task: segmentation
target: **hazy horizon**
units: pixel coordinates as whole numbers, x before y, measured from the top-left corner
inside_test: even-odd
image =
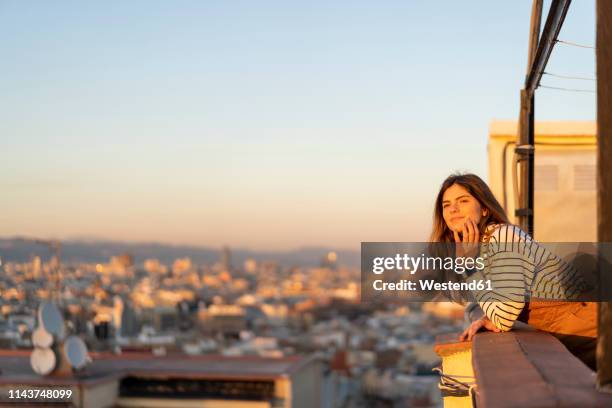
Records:
[[[345,247],[318,245],[304,245],[293,247],[265,249],[242,246],[234,246],[229,243],[222,243],[214,245],[174,242],[158,240],[125,240],[110,238],[87,236],[68,236],[63,238],[51,235],[47,236],[38,236],[19,234],[14,235],[0,235],[0,241],[6,241],[24,239],[38,239],[52,241],[56,240],[62,243],[103,244],[148,245],[156,245],[174,247],[189,247],[216,250],[221,250],[227,247],[231,250],[266,253],[299,251],[308,250],[324,250],[337,251],[358,252],[360,247]]]

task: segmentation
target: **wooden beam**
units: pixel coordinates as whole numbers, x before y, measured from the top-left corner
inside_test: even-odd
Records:
[[[515,148],[515,153],[518,157],[519,175],[519,187],[518,208],[515,209],[515,215],[518,225],[526,232],[533,237],[534,231],[534,149],[534,97],[529,97],[526,91],[523,88],[521,95],[518,142]]]
[[[597,0],[596,15],[597,104],[598,147],[597,178],[597,238],[600,243],[612,243],[612,171],[610,164],[612,153],[612,29],[610,23],[612,19],[612,0]],[[612,302],[601,301],[599,311],[599,329],[597,351],[597,380],[599,388],[612,391]],[[602,285],[610,285],[612,281],[610,267],[606,262],[600,262],[600,272],[604,278]]]
[[[518,157],[520,187],[518,201],[518,207],[515,211],[515,216],[520,227],[533,237],[534,233],[534,155],[535,151],[534,130],[534,94],[529,95],[524,88],[521,92],[518,142],[515,149],[515,153]],[[537,55],[542,13],[543,0],[533,0],[530,24],[529,47],[526,82]]]
[[[527,76],[528,76],[536,56],[537,51],[539,43],[539,38],[541,26],[542,9],[543,5],[543,0],[533,0],[532,7],[532,12],[530,22],[529,54],[528,58],[527,71]]]
[[[571,0],[553,0],[550,7],[544,28],[538,44],[538,48],[529,70],[526,81],[525,88],[530,98],[534,95],[535,90],[538,86],[543,73],[554,46],[568,10]]]

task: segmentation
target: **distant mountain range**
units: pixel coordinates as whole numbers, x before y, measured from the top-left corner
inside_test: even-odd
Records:
[[[132,255],[136,264],[141,263],[148,258],[158,258],[162,263],[170,264],[177,258],[188,257],[197,264],[209,264],[220,260],[222,250],[214,248],[182,245],[173,245],[157,243],[138,243],[86,240],[69,240],[61,242],[61,259],[63,263],[74,263],[78,262],[99,263],[107,262],[111,256],[126,254]],[[255,251],[237,248],[230,248],[232,264],[239,267],[246,259],[252,258],[258,261],[275,261],[284,266],[314,266],[319,265],[323,257],[330,251],[336,252],[338,259],[338,264],[353,267],[360,267],[360,251],[338,250],[332,248],[316,247],[307,247],[288,251]],[[27,262],[34,256],[39,256],[46,261],[50,256],[50,251],[45,245],[22,241],[18,237],[12,238],[0,238],[0,258],[5,261]]]

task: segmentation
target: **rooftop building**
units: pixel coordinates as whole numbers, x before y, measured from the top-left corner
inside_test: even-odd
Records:
[[[148,354],[134,353],[117,355],[109,354],[92,354],[93,362],[84,372],[68,377],[41,377],[33,372],[29,363],[29,351],[0,350],[0,404],[9,402],[17,406],[30,406],[34,402],[62,402],[68,406],[94,408],[113,407],[184,407],[203,406],[215,408],[240,407],[246,408],[283,407],[317,407],[321,405],[321,389],[322,367],[319,360],[313,356],[297,356],[280,358],[207,356],[188,356],[182,355],[154,357]],[[71,391],[70,397],[49,399],[10,398],[9,390],[19,389],[62,390]]]

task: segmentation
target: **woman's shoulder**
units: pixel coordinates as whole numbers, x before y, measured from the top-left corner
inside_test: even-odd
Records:
[[[515,225],[506,223],[494,223],[487,226],[483,235],[483,241],[488,242],[508,242],[531,241],[531,237],[519,227]]]

